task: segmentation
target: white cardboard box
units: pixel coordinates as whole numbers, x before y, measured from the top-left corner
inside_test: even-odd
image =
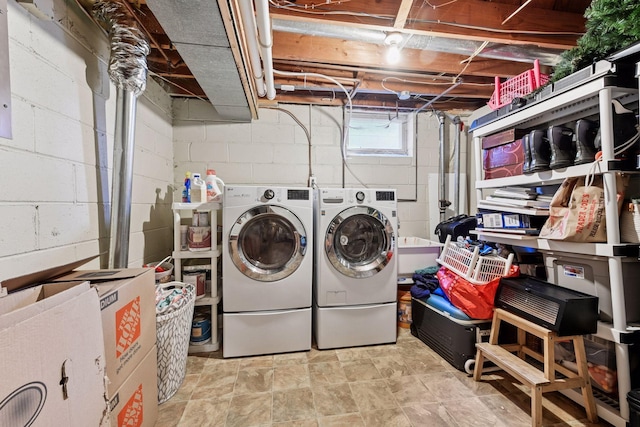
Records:
[[[3,286],[16,291],[0,299],[0,371],[2,375],[0,382],[0,426],[45,425],[76,426],[108,426],[105,378],[105,357],[98,293],[85,282],[73,282],[41,285],[21,290],[16,290],[52,276],[61,271],[67,271],[74,266],[68,265],[3,282]]]
[[[154,427],[158,414],[157,357],[157,347],[153,346],[116,392],[110,395],[110,418],[112,427]]]
[[[156,343],[155,275],[152,268],[132,268],[130,269],[100,270],[76,270],[55,280],[60,281],[88,280],[98,290],[102,320],[109,395],[113,395],[135,369]]]

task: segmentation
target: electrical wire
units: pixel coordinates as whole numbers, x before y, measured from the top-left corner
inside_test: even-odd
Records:
[[[367,187],[353,171],[350,167],[347,161],[346,148],[346,144],[348,139],[349,129],[349,124],[352,113],[352,99],[350,94],[342,84],[332,77],[323,74],[307,72],[292,72],[282,71],[274,69],[274,74],[285,76],[295,76],[314,77],[325,79],[333,83],[337,86],[344,92],[347,99],[345,119],[343,121],[343,130],[341,142],[341,151],[343,164],[346,168],[360,184],[367,188]]]
[[[406,22],[414,24],[434,24],[483,31],[501,33],[535,35],[554,36],[580,36],[585,33],[579,32],[538,31],[530,30],[507,29],[479,26],[471,25],[439,20],[430,20],[413,18],[409,18]],[[275,8],[289,10],[297,12],[318,15],[344,15],[356,17],[364,17],[391,21],[395,20],[395,15],[387,15],[373,14],[364,12],[344,11],[330,10],[320,11],[316,10],[312,11],[301,7],[290,2],[285,5],[279,4],[273,0],[269,0],[270,4]],[[446,5],[437,5],[435,8]]]
[[[466,62],[466,63],[462,70],[458,73],[454,79],[454,80],[460,77],[466,70],[470,65],[472,61],[476,56],[482,52],[482,51],[489,43],[488,41],[484,41],[468,58],[460,62]]]
[[[195,94],[189,90],[173,82],[154,72],[149,70],[149,72],[148,70],[149,75],[154,76],[164,81],[169,84],[182,90],[196,98],[203,101],[208,102],[210,102],[208,100],[202,97]]]
[[[423,0],[423,2],[433,9],[435,9],[452,4],[457,2],[459,0],[451,0],[448,2],[442,4],[436,5],[431,4],[428,0]]]
[[[333,10],[317,10],[321,8],[316,8],[316,10],[309,10],[289,2],[287,5],[282,5],[277,3],[273,0],[269,0],[269,2],[274,8],[287,10],[314,15],[344,15],[358,17],[365,17],[386,20],[391,21],[395,19],[395,16],[389,15],[379,15],[362,12],[341,11]]]
[[[580,36],[584,34],[580,32],[561,32],[553,31],[555,32],[526,30],[510,29],[501,29],[489,27],[471,25],[445,21],[437,20],[413,19],[408,19],[411,23],[432,24],[442,25],[475,30],[499,33],[521,34],[532,35],[559,36],[567,35],[568,36],[573,36],[575,35]]]
[[[312,166],[312,149],[311,136],[309,131],[307,127],[290,111],[280,107],[274,106],[265,106],[262,108],[266,108],[280,111],[285,113],[291,117],[303,130],[307,138],[308,144],[308,170],[309,178],[313,177]]]

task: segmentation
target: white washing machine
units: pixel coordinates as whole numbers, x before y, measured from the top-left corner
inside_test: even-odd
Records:
[[[314,221],[316,245],[314,255],[316,259],[314,277],[314,327],[316,343],[319,349],[324,349],[396,342],[397,314],[397,208],[396,191],[385,189],[318,189],[314,194],[315,213]]]
[[[310,350],[312,334],[313,220],[313,197],[311,188],[290,188],[270,186],[243,186],[227,185],[224,192],[223,209],[223,278],[222,282],[223,318],[223,357],[231,357]]]

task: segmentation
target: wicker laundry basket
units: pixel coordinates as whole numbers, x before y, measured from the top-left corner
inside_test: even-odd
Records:
[[[156,316],[158,367],[158,402],[162,403],[171,398],[177,391],[181,385],[186,375],[186,367],[195,299],[195,285],[178,282],[170,282],[157,285],[165,289],[176,288],[182,288],[186,289],[185,302],[181,307],[173,311]]]

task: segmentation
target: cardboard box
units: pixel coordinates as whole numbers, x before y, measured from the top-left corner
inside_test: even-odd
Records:
[[[110,395],[110,418],[112,427],[154,427],[158,414],[157,361],[157,347],[153,346],[131,374],[124,382],[117,391]]]
[[[0,425],[44,425],[77,426],[101,426],[108,425],[105,377],[105,358],[99,300],[97,293],[87,282],[74,282],[38,285],[33,285],[61,271],[68,271],[69,265],[6,281],[14,292],[0,299],[0,371],[2,375],[0,382]]]
[[[484,171],[484,179],[490,179],[507,177],[519,175],[523,175],[523,163],[518,163],[487,170]]]
[[[155,277],[153,269],[147,268],[103,270],[78,270],[56,279],[58,281],[67,281],[88,280],[98,291],[100,303],[106,360],[106,371],[109,382],[108,387],[109,394],[115,393],[156,343]]]
[[[505,166],[520,164],[524,164],[524,150],[521,138],[515,141],[489,149],[483,150],[483,170],[489,170]]]
[[[527,131],[520,129],[512,128],[501,132],[483,137],[482,140],[482,149],[487,149],[508,143],[509,143],[522,138],[525,134],[529,133]]]

